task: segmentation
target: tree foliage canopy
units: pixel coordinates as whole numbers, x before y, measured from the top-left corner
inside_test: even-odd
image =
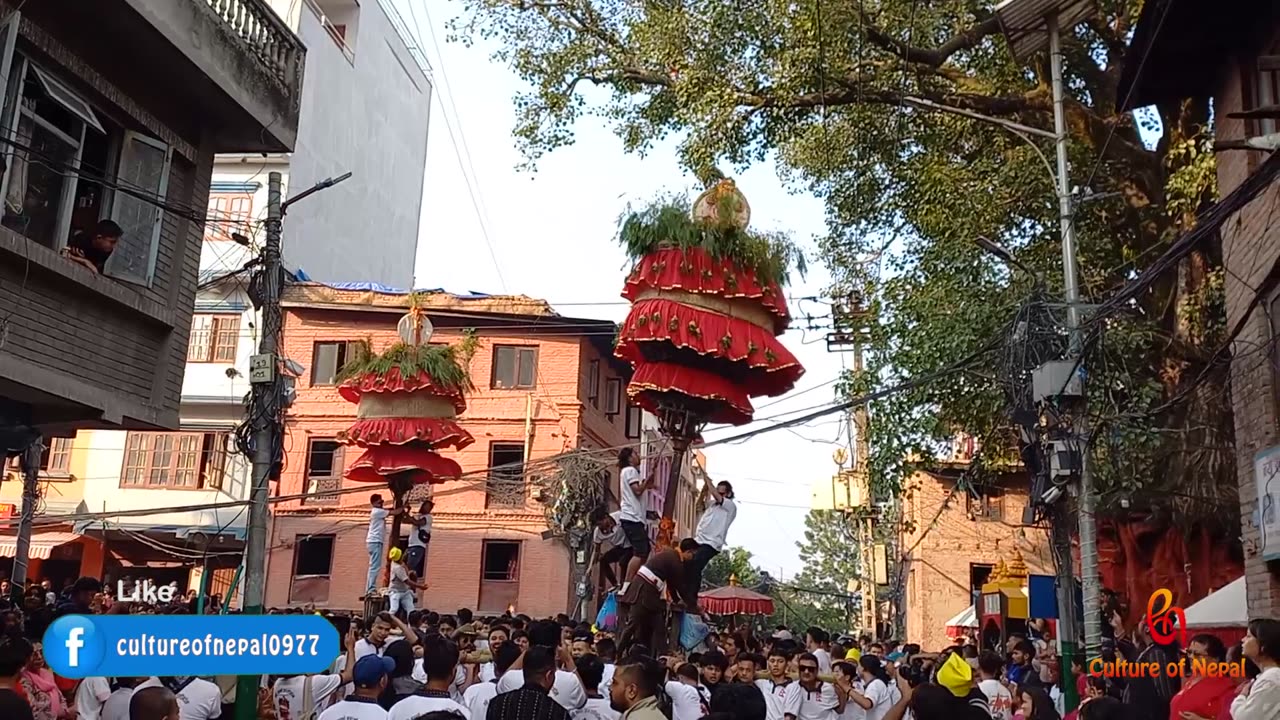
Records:
[[[845,392],[887,386],[939,370],[1006,334],[1012,314],[1025,306],[1033,284],[979,251],[972,242],[983,235],[1011,248],[1020,261],[1049,279],[1048,296],[1061,297],[1057,205],[1047,159],[1053,148],[970,118],[922,108],[914,98],[1051,130],[1051,92],[1046,54],[1015,62],[991,12],[995,0],[870,0],[727,3],[716,0],[464,0],[465,13],[453,23],[455,37],[496,41],[496,60],[510,64],[530,89],[517,97],[516,138],[528,161],[573,142],[574,124],[590,115],[613,125],[629,151],[642,153],[667,136],[678,137],[681,162],[699,174],[720,161],[742,166],[774,158],[786,183],[825,200],[829,232],[821,243],[821,258],[834,274],[836,296],[857,297],[871,319],[868,371],[847,381]],[[1201,372],[1221,341],[1222,287],[1217,249],[1202,249],[1140,297],[1124,317],[1110,319],[1089,354],[1095,455],[1104,502],[1121,498],[1205,517],[1230,498],[1234,478],[1224,372]],[[1197,101],[1159,107],[1141,117],[1116,112],[1119,75],[1141,0],[1099,0],[1099,14],[1066,33],[1064,52],[1072,185],[1080,188],[1076,215],[1083,296],[1096,301],[1149,264],[1212,196],[1214,159],[1207,149],[1208,103]],[[873,481],[889,491],[959,429],[984,437],[1008,427],[1008,395],[998,377],[978,369],[921,386],[872,405]],[[588,102],[585,86],[604,88],[602,99]]]

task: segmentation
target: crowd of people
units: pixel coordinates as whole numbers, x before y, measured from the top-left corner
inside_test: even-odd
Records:
[[[1244,658],[1250,677],[1242,680],[1214,675],[1120,679],[1087,674],[1079,663],[1063,674],[1041,624],[1033,623],[1026,634],[1014,634],[998,652],[964,638],[937,653],[925,652],[916,644],[835,635],[813,626],[798,634],[781,627],[770,633],[714,632],[692,651],[657,651],[638,642],[619,653],[620,637],[566,616],[536,620],[524,615],[479,618],[465,608],[449,616],[426,611],[381,613],[370,620],[342,615],[328,616],[342,636],[342,653],[324,674],[260,678],[258,703],[259,720],[902,720],[1262,720],[1280,717],[1280,620],[1254,620],[1241,644],[1229,649],[1214,635],[1197,635],[1189,641],[1185,657],[1221,660]],[[38,629],[22,611],[10,610],[0,645],[0,718],[16,720],[209,720],[233,717],[236,677],[89,678],[76,682],[56,677],[42,660]],[[100,583],[84,577],[57,601],[54,614],[103,612]],[[1175,651],[1141,632],[1116,635],[1104,651],[1146,661]],[[1076,686],[1083,703],[1066,713],[1067,682]],[[162,612],[190,612],[177,603]]]

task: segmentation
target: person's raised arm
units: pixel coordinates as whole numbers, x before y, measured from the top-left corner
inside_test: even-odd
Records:
[[[396,625],[400,628],[404,635],[404,639],[412,645],[417,644],[419,639],[417,635],[411,627],[405,622],[395,615],[391,615]]]
[[[346,685],[352,682],[354,670],[356,664],[355,649],[356,643],[359,637],[358,631],[354,623],[349,627],[346,639],[346,661],[340,675],[341,685]]]

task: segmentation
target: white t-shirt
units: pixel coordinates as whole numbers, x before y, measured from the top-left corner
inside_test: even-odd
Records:
[[[602,679],[598,690],[607,697],[616,671],[616,664],[612,663],[605,663],[603,666]]]
[[[483,720],[487,715],[487,709],[491,701],[497,694],[497,682],[484,681],[475,684],[467,688],[463,696],[462,704],[468,708],[473,718]]]
[[[609,534],[602,533],[598,526],[593,532],[593,542],[596,544],[608,544],[612,547],[629,547],[630,543],[626,538],[625,534],[621,527],[622,510],[611,512],[610,515],[614,521],[615,525],[613,530]]]
[[[366,638],[361,638],[356,642],[355,649],[355,658],[357,661],[361,658],[368,655],[375,655],[382,656],[386,648],[393,642],[403,638],[396,636],[388,636],[381,647],[375,646]],[[345,654],[341,657],[345,658]],[[343,668],[345,670],[345,662]]]
[[[200,678],[193,678],[177,695],[179,707],[179,720],[213,720],[221,717],[222,690],[214,683]],[[148,687],[164,685],[157,677],[153,677],[137,686],[136,690]]]
[[[78,720],[100,720],[103,706],[112,693],[109,682],[103,677],[90,677],[84,679],[76,689],[75,702]]]
[[[409,578],[407,566],[402,562],[393,562],[391,566],[390,577],[387,589],[391,592],[397,592],[401,593],[410,591],[407,582]]]
[[[787,715],[798,717],[801,702],[803,698],[803,690],[797,682],[791,682],[784,684],[775,684],[771,679],[757,679],[756,684],[766,699],[766,720],[784,720]]]
[[[986,696],[988,700],[988,706],[993,720],[1011,720],[1012,714],[1012,694],[998,679],[984,679],[978,683],[978,687]]]
[[[872,701],[872,707],[866,710],[865,716],[867,720],[882,720],[894,704],[893,694],[888,686],[881,680],[877,678],[868,682],[862,694]]]
[[[802,697],[798,716],[799,720],[834,720],[838,717],[835,709],[839,703],[833,684],[822,682],[817,689],[811,692],[801,686],[801,693]]]
[[[832,661],[830,653],[826,649],[819,648],[811,651],[817,660],[819,668],[819,674],[828,675],[832,675]]]
[[[302,720],[307,709],[303,705],[306,679],[310,677],[312,701],[315,717],[325,710],[330,704],[332,694],[342,685],[341,676],[334,674],[327,675],[299,676],[278,679],[275,683],[272,694],[277,720]]]
[[[387,720],[388,712],[375,702],[367,701],[342,700],[331,706],[321,714],[317,720]]]
[[[581,708],[570,713],[571,720],[620,720],[621,714],[612,709],[610,700],[607,696],[598,698],[588,698],[585,705]]]
[[[620,473],[620,520],[642,523],[646,521],[646,509],[644,505],[643,493],[638,497],[632,485],[643,486],[644,482],[638,469],[630,465],[622,469]]]
[[[432,531],[433,517],[429,514],[424,515],[420,515],[416,518],[423,523],[420,527],[414,527],[410,529],[408,543],[408,547],[426,547],[426,542],[419,537],[419,533],[425,533],[429,535]]]
[[[718,497],[714,496],[708,500],[707,505],[698,522],[694,539],[700,544],[708,545],[718,551],[722,550],[726,542],[727,534],[730,526],[736,517],[736,505],[732,499],[725,498],[722,502],[717,502]]]
[[[121,688],[114,691],[103,705],[100,715],[100,720],[130,720],[129,707],[134,690],[130,688]]]
[[[388,720],[413,720],[427,713],[439,711],[453,712],[461,715],[464,720],[471,720],[471,714],[467,708],[452,699],[428,697],[417,695],[410,695],[395,703],[388,714]]]
[[[385,522],[389,512],[384,508],[371,508],[370,515],[370,520],[366,544],[383,543],[385,539]]]
[[[552,688],[549,695],[567,710],[572,711],[584,707],[586,700],[585,691],[576,674],[557,670]],[[505,673],[497,682],[497,693],[501,694],[519,689],[524,686],[523,672],[517,670]]]
[[[703,715],[700,695],[695,687],[678,681],[668,681],[665,685],[665,691],[672,701],[672,720],[699,720]]]

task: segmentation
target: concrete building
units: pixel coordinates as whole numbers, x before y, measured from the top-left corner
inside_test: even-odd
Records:
[[[946,622],[971,605],[995,565],[1002,560],[1008,562],[1017,549],[1032,574],[1054,574],[1048,534],[1044,529],[1021,526],[1023,508],[1027,505],[1029,482],[1024,471],[1002,475],[997,483],[970,490],[956,485],[970,458],[963,454],[928,471],[915,474],[906,485],[902,496],[903,524],[911,531],[903,533],[900,545],[906,555],[906,581],[900,610],[905,616],[906,639],[930,649],[947,645]]]
[[[268,0],[285,24],[296,32],[308,49],[296,146],[291,155],[221,154],[215,163],[209,204],[210,214],[233,221],[207,234],[201,271],[239,270],[250,252],[231,241],[235,226],[242,235],[260,241],[266,209],[266,180],[270,170],[285,174],[286,196],[350,171],[353,177],[290,209],[281,240],[286,266],[320,282],[370,281],[397,288],[412,287],[422,201],[432,90],[427,62],[389,0]]]
[[[40,501],[48,515],[84,508],[84,488],[98,476],[94,455],[77,456],[76,431],[109,428],[147,432],[178,428],[183,365],[189,342],[214,154],[290,152],[296,143],[306,49],[262,0],[114,0],[92,4],[48,0],[37,3],[0,3],[0,83],[5,89],[0,125],[7,128],[0,186],[0,306],[9,309],[0,320],[0,444],[8,456],[43,435],[46,449]],[[70,526],[40,522],[31,553],[51,575],[101,572],[108,553],[96,540],[75,537]],[[74,232],[91,231],[100,219],[115,220],[125,233],[105,263],[75,263],[64,252]],[[70,562],[74,555],[85,566],[54,571],[53,559]],[[0,556],[13,556],[12,540],[0,541]],[[21,485],[5,483],[4,492],[13,494]]]
[[[1280,484],[1272,481],[1280,471],[1280,381],[1274,341],[1280,329],[1280,309],[1273,268],[1280,254],[1280,228],[1272,220],[1280,205],[1280,158],[1260,150],[1229,149],[1216,154],[1219,196],[1232,212],[1220,229],[1225,277],[1227,327],[1234,327],[1248,316],[1234,341],[1230,382],[1249,617],[1274,617],[1280,614],[1280,530],[1274,507],[1280,492]],[[1274,143],[1280,123],[1280,8],[1274,3],[1244,3],[1214,4],[1204,0],[1146,2],[1127,55],[1146,59],[1125,68],[1117,95],[1128,103],[1119,110],[1176,103],[1186,98],[1212,98],[1214,130],[1219,143],[1234,143],[1269,135]],[[1261,182],[1263,190],[1243,206],[1231,195],[1248,181]],[[1253,301],[1261,291],[1260,310]]]
[[[271,3],[310,48],[294,153],[221,154],[215,158],[200,263],[200,278],[185,361],[178,433],[86,431],[77,440],[90,472],[83,496],[87,506],[98,512],[205,506],[249,499],[250,465],[233,440],[233,431],[244,420],[249,358],[260,340],[261,315],[251,305],[245,263],[257,256],[267,205],[267,175],[279,171],[299,189],[351,170],[354,177],[290,209],[283,235],[285,266],[335,280],[359,277],[390,285],[410,285],[416,249],[431,90],[422,58],[411,51],[412,39],[379,2],[296,1]],[[205,565],[211,569],[207,591],[225,596],[239,564],[248,522],[244,506],[127,515],[108,522],[78,523],[77,530],[108,544],[107,575],[127,574],[130,567],[146,567],[149,576],[178,582],[180,588],[197,587]],[[347,252],[357,237],[361,252]]]
[[[545,302],[521,296],[460,296],[438,291],[419,295],[435,331],[433,342],[457,341],[465,329],[474,329],[481,344],[469,367],[476,390],[467,397],[468,410],[459,420],[477,442],[460,452],[445,451],[471,476],[431,488],[436,501],[432,539],[427,564],[427,606],[451,611],[460,607],[499,613],[512,606],[535,617],[564,611],[573,605],[573,559],[561,542],[541,538],[547,526],[534,469],[522,474],[519,493],[502,492],[505,478],[485,472],[486,468],[513,463],[532,463],[577,448],[598,449],[603,469],[612,467],[617,448],[640,435],[639,413],[627,409],[624,390],[630,368],[612,359],[613,322],[559,317]],[[359,454],[334,442],[335,435],[352,424],[357,407],[339,397],[333,380],[351,341],[370,339],[377,350],[395,341],[397,321],[408,311],[408,296],[368,289],[340,289],[317,284],[295,284],[285,292],[284,355],[305,367],[287,420],[286,457],[276,496],[350,489],[343,471]],[[275,503],[268,555],[267,605],[283,607],[313,603],[320,608],[361,608],[368,558],[365,548],[370,495],[386,487],[370,485],[353,493]],[[616,470],[608,473],[616,493]]]

